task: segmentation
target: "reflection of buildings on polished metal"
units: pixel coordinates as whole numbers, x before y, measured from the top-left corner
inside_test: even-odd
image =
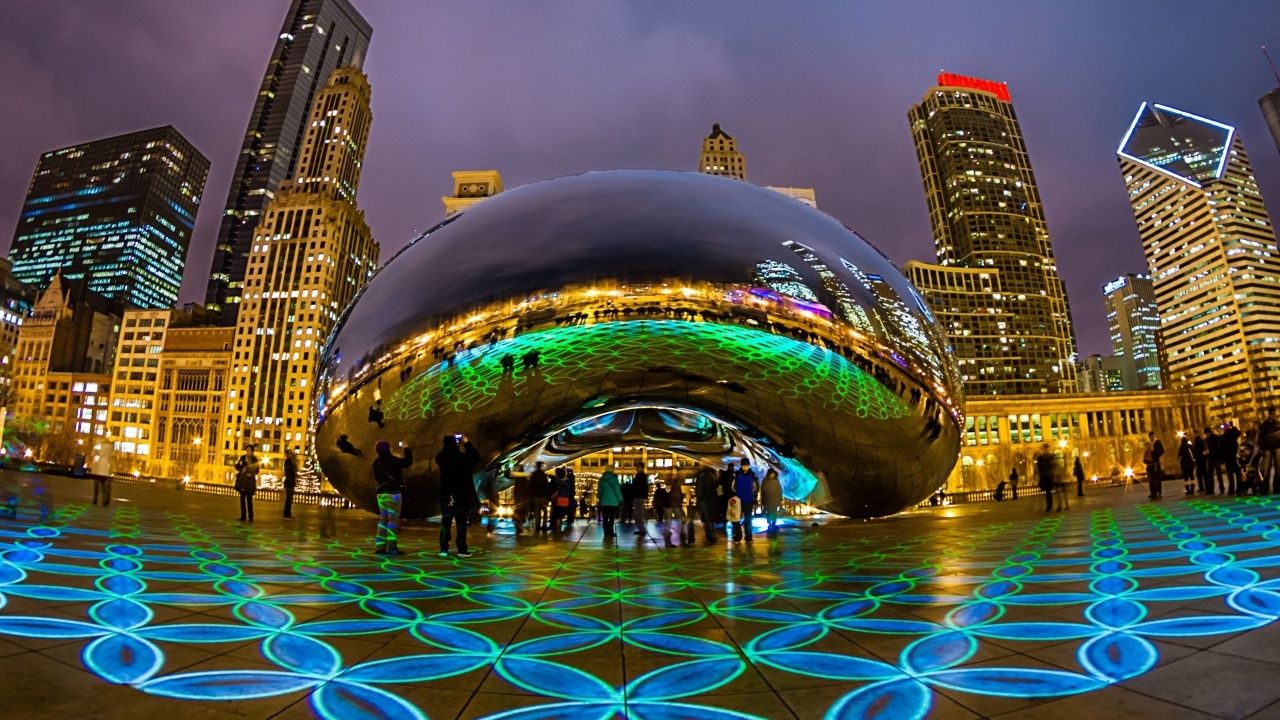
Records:
[[[316,406],[316,447],[322,470],[331,483],[363,508],[376,508],[369,460],[376,440],[401,441],[419,451],[408,474],[410,515],[435,512],[437,473],[432,457],[444,436],[459,432],[474,438],[485,460],[476,482],[513,468],[531,469],[536,459],[555,465],[614,448],[649,446],[715,466],[737,456],[779,469],[786,498],[861,517],[893,513],[928,496],[953,468],[959,444],[960,397],[942,335],[909,283],[884,257],[833,219],[779,193],[702,174],[650,171],[616,171],[574,176],[509,190],[456,215],[419,238],[383,267],[348,310],[325,349]],[[378,401],[385,415],[385,429],[368,421],[368,409]],[[341,435],[364,455],[338,451]]]
[[[504,188],[498,170],[484,170],[482,171],[456,171],[452,173],[453,187],[453,195],[442,198],[447,217],[470,207],[484,199],[500,193]]]
[[[938,265],[912,263],[907,271],[949,336],[967,395],[1006,395],[1069,392],[1075,389],[1075,343],[1066,291],[1058,274],[1042,206],[1028,154],[1007,87],[1002,83],[944,73],[909,114],[933,230]]]
[[[1168,371],[1167,386],[1185,385],[1209,393],[1216,412],[1228,417],[1255,415],[1280,399],[1280,258],[1272,225],[1239,134],[1231,126],[1166,106],[1142,103],[1117,152],[1154,286]]]
[[[1208,423],[1208,397],[1201,393],[1176,390],[1147,390],[1135,392],[1060,394],[1014,397],[974,397],[967,399],[962,456],[948,480],[948,491],[991,490],[1015,468],[1026,486],[1035,487],[1033,458],[1045,443],[1061,457],[1061,466],[1069,471],[1075,458],[1080,457],[1087,476],[1109,477],[1126,475],[1126,470],[1144,474],[1142,460],[1149,432],[1155,431],[1166,447],[1165,472],[1176,473],[1179,433],[1194,433]]]

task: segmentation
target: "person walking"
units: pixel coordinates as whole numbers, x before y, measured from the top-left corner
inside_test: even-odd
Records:
[[[631,483],[633,499],[633,514],[637,527],[633,534],[637,535],[643,535],[647,533],[646,524],[646,507],[649,501],[649,475],[645,472],[643,461],[637,460],[635,464],[636,472]]]
[[[656,523],[662,525],[667,520],[668,498],[668,493],[667,484],[664,484],[659,476],[655,474],[654,481],[655,488],[653,492],[652,504],[652,508]]]
[[[673,474],[667,478],[665,490],[666,500],[666,508],[669,519],[668,524],[664,531],[664,545],[668,548],[693,544],[693,525],[689,518],[688,498],[686,488],[674,473]],[[678,542],[673,540],[672,537],[679,538]]]
[[[1055,484],[1056,468],[1056,459],[1050,451],[1048,445],[1044,443],[1034,460],[1037,472],[1038,488],[1044,492],[1046,504],[1045,513],[1053,510],[1053,499]]]
[[[444,437],[442,449],[437,453],[435,460],[440,472],[440,503],[442,510],[442,524],[440,542],[442,556],[448,556],[451,527],[456,524],[456,542],[459,558],[471,557],[467,542],[467,525],[473,511],[479,504],[473,473],[480,460],[479,453],[463,433]]]
[[[1210,429],[1206,427],[1203,432],[1197,432],[1192,448],[1199,491],[1203,494],[1212,494],[1212,480],[1209,476],[1209,450],[1206,436],[1211,435]]]
[[[1017,469],[1013,468],[1010,473],[1008,480],[1011,490],[1011,496],[1012,500],[1018,500],[1018,483],[1019,477]]]
[[[1072,473],[1075,479],[1077,487],[1077,496],[1081,497],[1085,496],[1083,490],[1085,478],[1085,474],[1082,463],[1081,458],[1076,457],[1074,461],[1073,469]]]
[[[405,488],[403,481],[403,470],[411,466],[413,462],[411,448],[404,448],[404,455],[400,458],[392,454],[390,441],[382,440],[375,444],[375,458],[372,464],[373,473],[376,485],[376,494],[379,510],[379,523],[375,540],[375,553],[380,554],[398,555],[403,554],[398,547],[398,536],[399,522]]]
[[[767,520],[767,534],[771,536],[775,535],[777,531],[777,522],[782,502],[782,490],[777,469],[769,468],[760,484],[760,499],[762,508]]]
[[[284,499],[283,518],[288,519],[293,519],[291,512],[297,481],[298,461],[296,453],[292,448],[287,448],[285,454],[283,490]]]
[[[740,469],[735,477],[734,493],[741,503],[741,520],[734,526],[733,535],[734,543],[744,538],[747,543],[753,543],[751,522],[759,488],[759,483],[756,475],[751,469],[749,460],[742,458]]]
[[[240,514],[239,521],[247,521],[252,522],[254,518],[253,497],[257,488],[257,478],[260,467],[260,463],[255,453],[252,445],[247,445],[243,454],[236,462],[234,466],[236,473],[234,487],[240,498]]]
[[[1195,491],[1196,465],[1193,441],[1184,434],[1180,441],[1178,451],[1178,459],[1183,478],[1185,495],[1193,495]]]
[[[1259,467],[1263,493],[1269,492],[1280,493],[1280,419],[1275,408],[1268,408],[1266,417],[1259,427],[1257,445],[1261,455]]]
[[[696,501],[707,544],[710,545],[716,543],[716,520],[719,510],[719,498],[721,489],[717,471],[710,467],[702,467],[695,476]]]
[[[1238,493],[1238,485],[1240,478],[1240,466],[1238,460],[1240,446],[1241,432],[1233,423],[1227,422],[1224,428],[1219,442],[1220,462],[1228,482],[1226,490],[1229,494],[1234,495]]]
[[[543,468],[543,464],[540,460],[535,466],[535,470],[531,474],[529,480],[529,489],[535,525],[535,532],[549,531],[551,526],[549,511],[550,496],[554,485]]]
[[[604,530],[604,538],[616,538],[615,524],[619,508],[623,501],[622,488],[618,477],[610,467],[602,473],[598,482],[597,499],[602,519],[601,523]]]

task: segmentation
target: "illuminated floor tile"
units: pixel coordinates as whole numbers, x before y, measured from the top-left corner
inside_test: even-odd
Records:
[[[46,525],[26,506],[18,520],[0,519],[0,669],[14,672],[7,703],[27,714],[100,710],[97,687],[132,717],[143,706],[160,713],[201,703],[225,703],[247,716],[381,718],[828,717],[956,718],[1027,712],[1067,718],[1087,707],[1195,718],[1197,712],[1245,716],[1280,701],[1275,645],[1280,636],[1280,500],[1265,498],[1135,504],[1124,491],[1102,491],[1071,513],[1043,515],[1032,502],[953,508],[867,523],[832,520],[816,528],[792,523],[775,540],[759,534],[754,545],[661,549],[651,536],[605,546],[596,525],[581,523],[559,537],[515,540],[506,525],[492,535],[473,529],[476,558],[436,557],[434,526],[417,523],[405,529],[405,547],[421,550],[395,559],[371,554],[372,517],[341,513],[328,533],[317,508],[296,508],[292,524],[273,517],[279,508],[263,502],[255,525],[236,523],[225,499],[122,485],[111,509],[87,506],[84,482],[5,474],[9,484],[43,482],[62,503]],[[43,691],[78,667],[64,694]]]

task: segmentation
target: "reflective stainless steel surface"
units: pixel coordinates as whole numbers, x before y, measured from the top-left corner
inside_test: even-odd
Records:
[[[881,254],[831,217],[783,195],[736,180],[666,171],[610,171],[563,178],[518,188],[485,200],[418,238],[382,268],[347,311],[326,346],[316,393],[316,451],[324,476],[362,508],[376,509],[370,465],[375,441],[384,439],[414,447],[416,462],[406,473],[410,516],[438,512],[435,455],[445,434],[470,435],[484,458],[478,484],[488,472],[503,488],[506,469],[541,459],[554,463],[622,444],[660,446],[713,464],[739,455],[780,468],[785,496],[853,517],[889,515],[924,499],[942,483],[958,457],[961,419],[960,386],[942,334],[909,282]],[[380,402],[385,428],[369,420],[369,408]]]

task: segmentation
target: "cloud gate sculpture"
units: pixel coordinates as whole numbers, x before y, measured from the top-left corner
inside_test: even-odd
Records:
[[[661,171],[592,172],[524,186],[485,200],[417,238],[382,268],[348,308],[325,346],[315,404],[316,452],[324,476],[356,505],[377,511],[371,465],[374,444],[381,438],[415,448],[415,463],[406,472],[406,513],[414,517],[438,513],[438,472],[433,459],[444,435],[467,433],[484,457],[475,479],[507,487],[510,473],[542,460],[551,466],[612,447],[657,446],[712,465],[742,456],[779,469],[785,497],[855,518],[888,515],[926,499],[945,479],[958,456],[962,407],[957,377],[943,335],[916,291],[885,257],[834,219],[789,197],[739,181],[699,174]],[[383,427],[369,419],[375,403],[383,413]]]

